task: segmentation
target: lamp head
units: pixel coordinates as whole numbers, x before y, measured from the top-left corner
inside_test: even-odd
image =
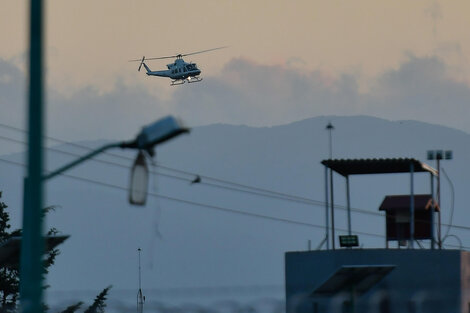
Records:
[[[136,139],[136,148],[148,151],[150,155],[153,155],[153,147],[156,145],[166,141],[183,133],[189,132],[189,129],[184,126],[182,122],[178,119],[172,116],[168,116],[144,127],[139,134]]]

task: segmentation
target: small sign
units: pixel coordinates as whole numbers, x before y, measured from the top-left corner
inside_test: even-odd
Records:
[[[358,237],[357,235],[346,235],[342,236],[339,236],[340,246],[343,247],[355,247],[359,246]]]

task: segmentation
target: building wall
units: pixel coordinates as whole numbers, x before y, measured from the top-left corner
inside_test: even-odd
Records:
[[[363,295],[356,297],[356,312],[383,312],[418,313],[422,312],[431,313],[468,313],[470,299],[469,295],[470,287],[470,254],[459,250],[363,249],[339,249],[341,250],[294,252],[288,252],[285,256],[286,300],[287,313],[320,313],[324,312],[335,313],[344,312],[343,302],[350,299],[350,294],[341,294],[326,298],[313,297],[312,293],[343,265],[393,265],[397,266],[385,278]],[[467,291],[462,296],[462,290]]]
[[[462,293],[461,300],[461,312],[470,313],[470,253],[464,250],[461,254],[461,295]]]

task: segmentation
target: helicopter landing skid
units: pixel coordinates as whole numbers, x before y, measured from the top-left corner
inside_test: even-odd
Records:
[[[170,85],[170,86],[181,85],[187,82],[189,83],[193,83],[202,81],[203,79],[199,77],[191,77],[193,78],[189,79],[173,80]]]
[[[193,77],[189,80],[188,78],[188,83],[192,83],[199,82],[203,80],[201,77]]]

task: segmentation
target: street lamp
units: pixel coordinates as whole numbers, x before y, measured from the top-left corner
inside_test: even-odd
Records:
[[[36,204],[30,199],[30,195],[24,193],[23,222],[23,236],[21,251],[21,264],[20,297],[23,312],[42,312],[42,257],[43,253],[44,239],[41,232],[43,223],[41,215],[31,215],[31,207]],[[142,177],[148,170],[141,168],[142,162],[146,163],[142,151],[146,151],[150,155],[154,155],[154,147],[183,133],[189,132],[189,129],[184,126],[181,121],[171,116],[168,116],[153,123],[143,128],[134,140],[118,142],[107,144],[56,170],[45,175],[41,175],[38,183],[41,184],[45,181],[54,177],[95,156],[112,148],[131,149],[138,149],[139,153],[133,167],[133,172],[130,177]],[[146,199],[147,191],[142,189],[147,187],[147,181],[140,179],[134,179],[135,183],[131,188],[131,194],[136,204],[144,204]],[[32,182],[29,177],[24,179],[25,191]]]

